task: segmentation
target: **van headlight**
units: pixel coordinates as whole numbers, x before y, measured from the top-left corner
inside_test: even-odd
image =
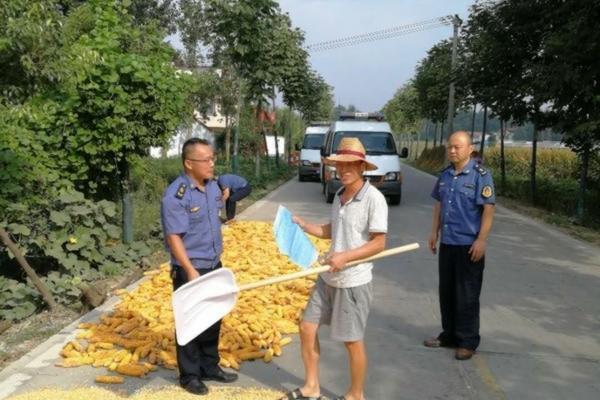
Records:
[[[303,166],[311,166],[311,162],[308,160],[303,160],[301,161]]]
[[[385,175],[384,181],[395,181],[400,179],[400,172],[390,172]]]

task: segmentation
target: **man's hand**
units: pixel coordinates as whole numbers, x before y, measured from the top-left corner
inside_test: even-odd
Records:
[[[199,277],[200,275],[198,271],[194,268],[193,268],[189,270],[186,270],[186,274],[188,279],[188,282],[193,280]]]
[[[231,188],[225,188],[222,192],[222,200],[225,201],[229,198],[231,194],[230,189]]]
[[[329,272],[333,273],[342,271],[345,268],[347,261],[343,253],[335,252],[326,257],[325,264],[330,266]]]
[[[469,254],[471,255],[471,261],[476,262],[478,262],[484,256],[486,248],[486,241],[481,239],[476,239],[469,250]]]
[[[305,220],[300,217],[293,215],[292,218],[292,222],[293,222],[299,225],[302,230],[303,230],[307,223]]]
[[[438,253],[437,252],[438,232],[436,231],[437,232],[432,232],[429,238],[428,244],[429,246],[430,251],[434,254]]]

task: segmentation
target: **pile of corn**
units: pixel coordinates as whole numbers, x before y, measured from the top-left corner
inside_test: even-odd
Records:
[[[94,388],[79,388],[70,390],[50,389],[45,389],[22,394],[8,398],[10,400],[79,400],[83,399],[90,400],[121,400],[125,398],[106,389]],[[208,395],[202,396],[202,400],[263,400],[276,399],[280,397],[282,393],[266,389],[240,388],[211,387]],[[154,390],[146,389],[136,393],[132,396],[126,398],[133,400],[162,400],[166,399],[193,400],[200,398],[196,395],[190,394],[179,388],[170,388],[169,387]]]
[[[169,264],[164,264],[159,269],[147,272],[149,279],[142,283],[132,292],[122,291],[118,293],[122,300],[112,313],[103,315],[98,323],[82,323],[77,327],[81,330],[73,341],[66,344],[60,353],[62,360],[55,365],[62,367],[75,367],[83,365],[106,368],[121,375],[98,375],[95,380],[100,383],[123,383],[122,375],[142,377],[160,366],[171,369],[177,368],[173,315],[171,307],[172,283],[169,274]],[[238,369],[243,361],[258,359],[270,362],[273,357],[281,355],[283,346],[291,342],[291,338],[284,335],[298,332],[298,321],[314,282],[315,276],[242,292],[233,311],[223,319],[219,348],[221,366]],[[263,222],[236,222],[223,230],[224,250],[222,258],[223,265],[231,269],[235,274],[237,283],[241,284],[297,271],[297,267],[278,251],[272,232],[272,224]],[[329,246],[328,241],[312,238],[320,253],[326,251]]]

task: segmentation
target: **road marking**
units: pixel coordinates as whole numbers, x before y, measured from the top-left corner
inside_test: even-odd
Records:
[[[490,398],[497,400],[505,400],[507,399],[506,395],[500,387],[497,382],[493,374],[489,368],[486,361],[481,355],[475,354],[472,359],[473,359],[477,372],[485,386],[488,388],[492,397]]]

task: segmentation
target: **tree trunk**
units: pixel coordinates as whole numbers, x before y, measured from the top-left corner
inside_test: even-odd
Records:
[[[436,148],[437,146],[438,125],[437,121],[435,125],[434,135],[433,148]]]
[[[579,184],[579,189],[577,202],[576,215],[576,220],[579,224],[583,223],[586,212],[585,203],[585,199],[587,187],[587,181],[589,166],[590,150],[590,146],[586,145],[580,155],[581,159],[581,164]]]
[[[488,109],[486,105],[484,108],[483,123],[481,140],[480,147],[480,157],[483,163],[484,157],[485,137],[486,132],[487,128],[487,111]]]
[[[121,196],[122,208],[122,237],[123,243],[128,244],[133,243],[133,201],[131,191],[130,166],[127,160],[123,159],[120,163],[119,173],[120,175]]]
[[[430,125],[429,120],[426,125],[425,136],[425,150],[429,149],[428,148],[428,144],[430,131]]]
[[[255,175],[256,179],[260,179],[260,155],[261,151],[260,146],[261,148],[260,142],[264,136],[261,128],[260,127],[260,123],[259,118],[261,106],[259,101],[256,108],[255,122],[256,126],[255,135]]]
[[[277,129],[275,125],[275,121],[273,121],[272,127],[275,145],[275,165],[277,172],[279,169],[279,157],[278,138]],[[272,99],[273,115],[276,116],[275,92],[275,90],[273,87]]]
[[[15,243],[11,240],[9,235],[6,230],[0,227],[0,238],[6,247],[7,247],[24,270],[29,278],[35,286],[42,296],[44,300],[48,305],[52,311],[56,310],[58,306],[54,300],[50,292],[45,285],[40,279],[19,250]]]
[[[287,162],[288,166],[291,165],[292,144],[291,125],[291,106],[286,112],[286,116],[284,120],[285,122],[285,127],[287,147]]]
[[[445,135],[444,134],[444,121],[441,122],[440,137],[440,145],[443,146],[444,142]]]
[[[227,163],[231,162],[230,161],[231,141],[231,119],[229,115],[226,115],[226,123],[225,144],[225,158]]]
[[[471,132],[471,139],[473,140],[474,133],[475,127],[476,113],[476,109],[477,105],[475,102],[473,105],[472,121]]]
[[[536,179],[537,157],[537,150],[538,132],[538,128],[537,123],[534,123],[533,130],[532,147],[531,170],[531,174],[530,178],[531,182],[531,198],[532,204],[536,204],[536,200],[537,184]]]
[[[501,187],[504,192],[506,185],[506,178],[505,155],[505,149],[504,144],[506,125],[505,121],[501,120],[500,123],[501,124],[500,131],[500,140],[501,138],[500,147],[500,155],[501,177]]]
[[[236,129],[234,130],[233,145],[232,170],[233,174],[238,174],[239,166],[238,157],[239,139],[241,123],[242,101],[242,81],[241,76],[238,80],[238,87],[239,85],[238,94],[238,103],[237,112]]]

